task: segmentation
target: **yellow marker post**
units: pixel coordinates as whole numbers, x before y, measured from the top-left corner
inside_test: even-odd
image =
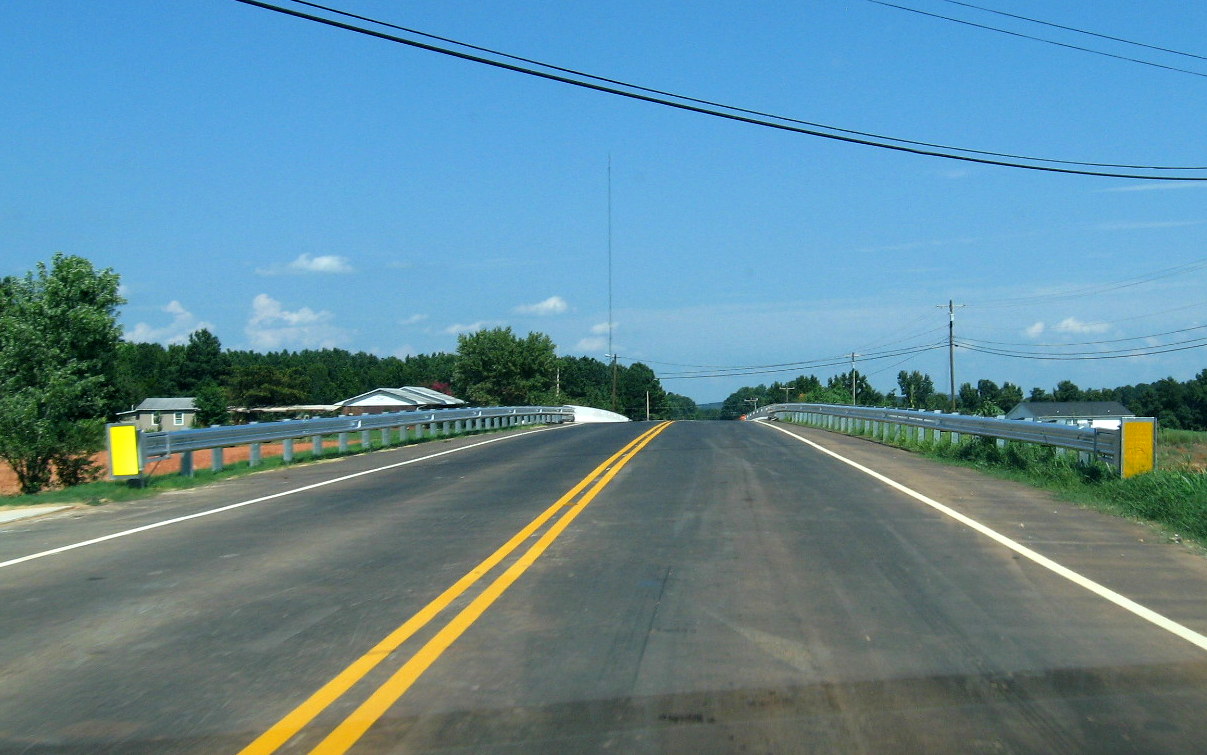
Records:
[[[1118,458],[1121,478],[1127,478],[1151,471],[1155,468],[1156,422],[1155,418],[1123,418],[1120,425]]]
[[[140,444],[140,437],[137,427],[131,424],[106,424],[106,433],[110,464],[110,474],[113,479],[127,479],[141,476],[142,466],[142,458]]]

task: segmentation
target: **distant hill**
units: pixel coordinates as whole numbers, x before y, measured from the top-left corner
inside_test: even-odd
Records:
[[[697,408],[702,411],[709,410],[720,410],[724,406],[724,401],[720,401],[711,403],[703,404],[697,404]]]

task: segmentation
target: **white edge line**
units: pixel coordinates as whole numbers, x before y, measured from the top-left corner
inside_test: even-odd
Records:
[[[1139,617],[1207,651],[1207,637],[1152,610],[1042,555],[953,509],[873,470],[775,424],[759,422],[771,428],[790,436],[844,463],[927,505],[1087,590],[1121,607]]]
[[[554,428],[545,428],[502,436],[424,456],[335,478],[293,489],[196,513],[165,520],[123,531],[0,562],[0,568],[3,568],[132,535],[175,524],[216,514],[286,496],[315,489],[367,475],[400,467],[467,450],[489,444],[555,429],[559,429],[565,425]]]

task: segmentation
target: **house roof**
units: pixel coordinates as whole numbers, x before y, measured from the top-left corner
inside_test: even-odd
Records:
[[[154,411],[161,412],[196,411],[195,397],[154,397],[143,400],[133,411],[137,412]]]
[[[1023,401],[1007,414],[1007,418],[1013,419],[1022,417],[1053,418],[1127,417],[1134,416],[1134,413],[1121,403],[1113,401],[1050,402],[1033,401]]]
[[[441,406],[445,407],[465,405],[467,402],[431,389],[421,387],[405,386],[398,388],[379,388],[339,402],[335,406],[339,407],[361,405],[371,398],[384,399],[384,404],[415,407],[428,406]]]

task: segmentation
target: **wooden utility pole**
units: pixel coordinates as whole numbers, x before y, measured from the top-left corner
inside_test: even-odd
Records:
[[[949,317],[949,404],[951,413],[955,413],[956,409],[956,400],[954,366],[954,309],[958,306],[953,304],[955,303],[950,298],[947,306]],[[936,305],[940,308],[944,305]],[[962,304],[960,307],[967,306]]]
[[[850,353],[851,363],[851,387],[852,405],[857,405],[856,392],[856,376],[855,361],[856,357],[861,355],[854,352]]]

